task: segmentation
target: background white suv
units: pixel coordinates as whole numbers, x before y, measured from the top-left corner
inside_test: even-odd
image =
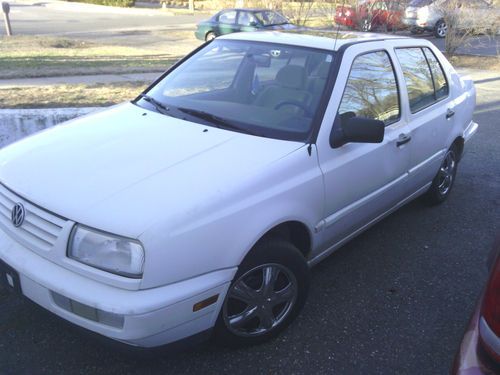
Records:
[[[403,19],[403,23],[410,27],[411,32],[415,34],[425,31],[431,31],[438,38],[443,38],[447,35],[448,27],[445,21],[442,7],[446,7],[447,0],[411,0],[405,11],[405,15]],[[476,29],[479,31],[487,29],[489,24],[494,25],[499,25],[494,19],[499,17],[499,9],[493,6],[491,1],[485,0],[467,0],[456,3],[459,5],[455,12],[461,12],[460,17],[455,17],[459,24],[455,26],[459,28]]]

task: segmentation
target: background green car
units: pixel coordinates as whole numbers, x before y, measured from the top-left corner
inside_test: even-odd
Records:
[[[197,26],[195,33],[197,39],[208,41],[218,36],[230,33],[244,31],[297,29],[297,26],[291,24],[287,18],[279,13],[268,9],[225,9],[216,14],[208,20],[200,22]]]

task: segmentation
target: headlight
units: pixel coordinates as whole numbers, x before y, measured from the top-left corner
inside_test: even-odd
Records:
[[[140,278],[143,273],[144,257],[145,259],[144,250],[141,244],[137,241],[87,228],[76,224],[71,233],[68,248],[68,257],[93,267],[123,276],[135,278]]]

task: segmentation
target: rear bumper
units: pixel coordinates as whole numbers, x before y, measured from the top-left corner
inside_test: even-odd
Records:
[[[478,129],[478,124],[472,121],[471,122],[464,131],[463,133],[464,143],[467,143],[476,133]]]
[[[434,25],[429,25],[429,23],[423,21],[419,21],[418,18],[406,18],[406,17],[402,19],[402,23],[406,26],[410,28],[414,28],[424,30],[433,30]]]
[[[205,41],[205,32],[203,30],[197,29],[194,34],[197,39],[200,40]]]
[[[145,290],[126,290],[101,283],[70,271],[36,254],[20,245],[0,229],[0,259],[19,273],[22,294],[39,305],[66,320],[79,326],[104,336],[131,345],[145,347],[153,347],[172,343],[211,329],[214,325],[230,283],[237,268],[221,270],[169,285]],[[217,302],[194,313],[192,305],[218,294]]]

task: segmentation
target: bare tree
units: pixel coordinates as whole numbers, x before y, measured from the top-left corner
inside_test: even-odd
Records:
[[[491,1],[485,0],[446,0],[439,4],[437,8],[441,15],[446,29],[445,44],[445,52],[450,56],[456,54],[458,48],[470,44],[471,36],[479,34],[493,36],[499,32],[500,18],[499,10]]]
[[[304,26],[312,15],[312,9],[314,5],[314,0],[298,0],[298,1],[286,3],[286,9],[284,3],[282,11],[291,19],[293,23],[300,26]]]

